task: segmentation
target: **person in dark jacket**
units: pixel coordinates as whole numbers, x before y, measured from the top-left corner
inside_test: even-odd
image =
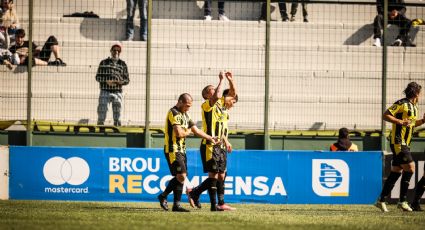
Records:
[[[396,39],[392,44],[394,46],[409,46],[413,47],[416,46],[411,40],[409,33],[412,23],[412,21],[405,16],[406,10],[405,4],[404,0],[388,0],[388,24],[398,25],[399,29],[399,33]],[[384,0],[377,0],[377,10],[378,14],[374,20],[374,41],[373,45],[381,48],[382,40],[382,36],[381,32],[384,28]]]
[[[120,115],[122,102],[123,98],[122,93],[122,86],[129,84],[129,76],[127,66],[125,62],[119,58],[122,48],[120,44],[114,44],[111,48],[111,56],[101,61],[96,75],[96,81],[100,83],[100,91],[98,109],[97,107],[98,118],[97,125],[104,125],[108,108],[108,105],[111,101],[112,103],[114,126],[121,126]]]
[[[349,137],[349,130],[347,128],[343,128],[339,129],[338,141],[330,146],[330,151],[358,151],[358,148],[356,144],[352,143]]]

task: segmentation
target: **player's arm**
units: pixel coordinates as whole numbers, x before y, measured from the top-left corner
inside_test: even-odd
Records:
[[[184,138],[188,136],[189,134],[190,136],[191,131],[190,129],[186,129],[182,127],[179,125],[173,125],[173,130],[176,136],[176,137],[180,138]]]
[[[391,113],[389,109],[388,109],[384,112],[383,116],[383,120],[384,120],[391,123],[398,125],[407,126],[411,123],[411,120],[407,119],[402,119],[404,120],[398,119]]]
[[[207,134],[201,130],[199,129],[194,125],[190,128],[191,130],[195,135],[204,139],[205,139],[213,144],[217,144],[217,138],[213,138],[213,137]]]
[[[223,136],[222,139],[225,145],[227,152],[230,153],[232,152],[232,146],[227,137]]]
[[[235,84],[234,83],[233,76],[231,72],[226,72],[225,75],[229,83],[229,95],[227,96],[235,97],[237,95],[236,90]]]
[[[416,120],[415,125],[416,126],[420,126],[424,124],[425,122],[425,112],[423,115],[423,118],[419,120]]]
[[[224,78],[223,72],[220,71],[219,76],[219,82],[212,97],[211,97],[209,101],[210,101],[210,106],[213,106],[218,100],[218,99],[222,97],[222,82]]]

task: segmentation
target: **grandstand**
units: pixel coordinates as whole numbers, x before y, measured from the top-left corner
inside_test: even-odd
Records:
[[[377,130],[381,129],[382,48],[372,47],[373,18],[377,15],[374,1],[362,0],[357,3],[313,2],[308,6],[310,23],[302,23],[300,11],[295,22],[281,22],[276,3],[271,4],[277,8],[272,13],[270,48],[269,126],[271,131],[296,130],[335,130],[343,126],[359,130]],[[175,102],[181,92],[190,92],[195,100],[191,113],[195,120],[200,120],[201,89],[207,84],[216,84],[219,70],[227,69],[234,72],[240,96],[239,102],[232,112],[231,125],[232,130],[254,131],[262,130],[264,126],[266,31],[266,22],[258,21],[261,1],[230,1],[226,3],[226,14],[233,20],[227,23],[216,20],[209,22],[201,20],[203,1],[175,1],[155,0],[153,4],[151,63],[151,100],[150,123],[153,128],[161,128],[167,111]],[[100,61],[108,56],[110,46],[120,41],[123,45],[122,59],[126,61],[130,72],[130,84],[124,88],[123,126],[143,127],[145,123],[146,77],[146,61],[147,43],[138,41],[125,42],[125,0],[58,0],[34,1],[33,39],[39,45],[50,35],[55,35],[59,40],[63,58],[68,65],[64,67],[36,67],[32,69],[32,120],[70,124],[96,124],[97,115],[96,111],[99,89],[94,77]],[[425,42],[424,27],[414,27],[412,33],[418,48],[388,47],[387,74],[387,105],[402,96],[403,87],[410,81],[419,81],[423,86]],[[0,65],[1,82],[0,89],[0,120],[26,120],[27,74],[26,67],[17,67],[11,71]],[[29,29],[28,0],[16,0],[15,4],[23,29]],[[407,15],[411,18],[423,17],[425,9],[419,0],[409,0]],[[101,18],[83,18],[63,17],[63,15],[93,10]],[[398,27],[390,26],[389,31],[390,43],[398,32]],[[112,114],[108,112],[107,123],[112,125]],[[425,103],[421,101],[419,108],[425,108]]]

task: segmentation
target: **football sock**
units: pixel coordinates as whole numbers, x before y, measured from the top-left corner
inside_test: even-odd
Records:
[[[389,194],[393,188],[395,184],[395,183],[401,175],[401,173],[391,171],[391,172],[384,184],[383,189],[380,195],[380,199],[379,197],[380,202],[385,202],[385,199]]]
[[[207,178],[207,179],[203,181],[200,185],[192,189],[194,195],[196,196],[200,196],[201,193],[205,191],[211,187],[211,184],[212,178]]]
[[[180,204],[181,196],[182,196],[183,184],[179,182],[178,182],[173,191],[174,193],[174,205],[176,205],[176,206]]]
[[[224,203],[224,181],[222,181],[218,180],[217,183],[217,189],[218,203],[219,205],[223,205]]]
[[[164,197],[167,197],[174,189],[177,184],[179,183],[176,177],[173,177],[173,179],[169,181],[169,182],[166,188],[162,194],[160,194]]]
[[[425,190],[425,176],[423,176],[417,184],[416,186],[414,199],[413,202],[420,203],[420,200]]]
[[[407,197],[407,193],[409,185],[410,180],[413,174],[412,172],[408,172],[404,171],[401,178],[400,191],[400,200],[398,201],[402,202],[406,201]]]
[[[217,179],[213,178],[211,178],[211,183],[210,183],[211,185],[209,189],[208,187],[208,193],[210,198],[211,206],[214,206],[215,208],[216,203],[217,187]]]

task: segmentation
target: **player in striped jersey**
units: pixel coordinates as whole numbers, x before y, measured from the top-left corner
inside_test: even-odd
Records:
[[[192,207],[196,206],[200,209],[199,197],[203,191],[208,189],[211,205],[211,211],[236,210],[224,203],[224,184],[227,168],[227,153],[232,151],[232,147],[228,139],[228,122],[229,116],[228,112],[238,100],[233,79],[232,72],[227,72],[223,75],[220,71],[219,78],[219,84],[215,90],[211,85],[204,88],[202,92],[203,98],[206,99],[202,106],[203,126],[203,130],[208,134],[219,139],[220,143],[216,146],[203,138],[200,149],[204,172],[208,174],[208,178],[198,186],[188,191],[189,201]],[[230,88],[222,92],[221,87],[224,76],[227,78]],[[218,195],[219,201],[217,206],[216,195]]]
[[[174,177],[168,184],[164,192],[159,195],[158,198],[160,205],[164,210],[168,211],[167,197],[169,193],[174,192],[174,201],[172,211],[179,212],[189,212],[180,205],[181,194],[182,195],[183,184],[187,175],[187,169],[186,146],[185,141],[186,137],[192,133],[214,144],[218,144],[217,139],[197,128],[188,113],[189,110],[192,105],[193,100],[190,94],[185,93],[180,95],[177,104],[168,111],[165,125],[164,152],[171,173]]]
[[[389,195],[399,177],[401,176],[400,195],[398,206],[402,211],[413,211],[406,200],[407,196],[407,191],[409,186],[409,182],[415,170],[415,166],[410,151],[410,144],[414,127],[420,126],[425,123],[425,113],[421,119],[416,119],[419,117],[417,104],[421,93],[421,86],[415,82],[409,83],[404,91],[406,97],[397,101],[383,113],[383,119],[388,122],[392,123],[391,139],[390,144],[391,150],[393,154],[392,165],[390,174],[385,182],[379,199],[376,203],[375,206],[379,208],[384,212],[388,212],[385,202],[386,197]]]

